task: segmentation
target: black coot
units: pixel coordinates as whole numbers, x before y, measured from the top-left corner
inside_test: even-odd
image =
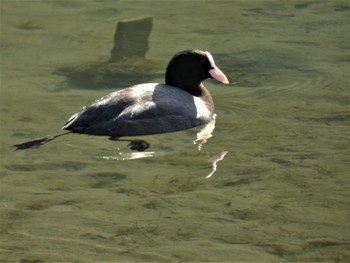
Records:
[[[109,136],[117,141],[119,137],[158,134],[183,130],[208,123],[214,116],[214,105],[210,94],[201,82],[208,78],[213,78],[223,83],[228,84],[227,78],[215,64],[212,56],[208,51],[192,50],[176,53],[169,63],[166,72],[166,80],[165,84],[152,83],[140,84],[111,93],[99,99],[84,107],[77,113],[72,116],[63,127],[68,132],[16,145],[17,150],[37,147],[60,136],[70,133],[79,133],[93,135]],[[150,147],[144,140],[132,140],[130,145],[131,149],[140,151]]]

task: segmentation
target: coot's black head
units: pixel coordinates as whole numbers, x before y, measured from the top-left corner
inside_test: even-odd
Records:
[[[212,56],[209,52],[205,51],[195,50],[187,50],[178,53],[172,58],[167,67],[166,74],[166,84],[180,88],[185,90],[196,96],[200,96],[202,91],[201,90],[201,82],[206,79],[213,78],[227,85],[228,81],[226,77],[219,68],[216,67],[214,60]]]

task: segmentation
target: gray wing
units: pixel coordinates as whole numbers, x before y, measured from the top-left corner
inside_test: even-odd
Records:
[[[71,117],[63,128],[75,132],[96,135],[104,135],[116,137],[154,134],[178,131],[187,129],[207,123],[211,119],[198,116],[197,111],[197,106],[195,102],[195,98],[190,94],[180,89],[160,84],[144,84],[114,92],[100,99],[85,107],[79,112]]]

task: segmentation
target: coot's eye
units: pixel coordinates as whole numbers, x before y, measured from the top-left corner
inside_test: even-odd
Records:
[[[200,62],[201,64],[205,64],[206,63],[205,59],[201,59]]]

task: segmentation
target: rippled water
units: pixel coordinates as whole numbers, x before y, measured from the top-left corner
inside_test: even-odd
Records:
[[[349,62],[349,18],[350,6],[348,1],[166,1],[62,1],[19,1],[1,0],[1,14],[1,112],[1,205],[1,262],[57,262],[176,261],[345,262],[349,261]],[[61,137],[39,149],[14,152],[13,144],[59,132],[67,118],[85,104],[112,91],[112,87],[97,89],[74,87],[64,76],[53,74],[59,68],[93,62],[109,56],[116,23],[121,19],[144,16],[153,15],[153,26],[147,58],[157,61],[154,76],[149,82],[162,82],[162,75],[170,57],[179,50],[194,48],[210,51],[231,82],[228,87],[212,81],[205,82],[213,96],[218,116],[213,136],[200,146],[194,143],[198,130],[143,137],[152,144],[147,158],[127,160],[131,155],[124,142],[111,142],[105,138],[73,135]],[[115,88],[123,88],[116,82]],[[135,84],[132,77],[129,84]]]

